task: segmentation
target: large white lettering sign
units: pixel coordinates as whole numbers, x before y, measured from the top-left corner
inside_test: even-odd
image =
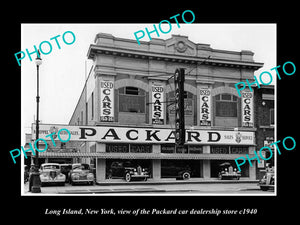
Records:
[[[100,121],[103,122],[113,122],[114,120],[114,83],[111,81],[101,81],[100,84]]]
[[[154,143],[158,144],[163,143],[175,143],[175,131],[171,129],[140,128],[132,127],[119,127],[97,126],[74,126],[66,125],[44,124],[40,124],[39,129],[39,137],[48,140],[52,139],[57,140],[57,135],[49,135],[63,128],[68,129],[71,135],[70,141],[88,141],[129,143]],[[186,144],[224,144],[247,145],[254,145],[254,132],[217,131],[211,130],[186,130]],[[61,131],[59,136],[64,140],[70,137],[67,132]],[[35,124],[32,125],[32,133],[35,137]]]
[[[253,119],[253,93],[249,91],[245,91],[243,92],[242,93],[242,126],[245,127],[252,127],[254,126]]]
[[[155,124],[164,124],[164,103],[161,102],[163,102],[164,90],[163,86],[153,85],[152,88],[152,123]]]
[[[200,89],[200,126],[211,126],[211,90],[209,89]]]

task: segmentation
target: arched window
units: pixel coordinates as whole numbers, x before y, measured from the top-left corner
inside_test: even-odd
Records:
[[[191,126],[196,124],[197,117],[196,119],[197,114],[195,113],[196,107],[195,103],[196,99],[196,96],[191,93],[192,92],[184,91],[184,103],[185,121],[185,125]],[[167,98],[170,103],[168,103],[167,112],[167,123],[169,124],[173,124],[175,120],[174,115],[175,117],[175,104],[171,102],[173,102],[175,101],[174,96],[174,91],[172,91],[168,93]]]
[[[233,95],[229,94],[220,94],[215,96],[216,104],[216,116],[219,117],[237,117],[237,97]]]
[[[145,113],[146,103],[145,105],[146,94],[144,90],[136,87],[132,87],[128,86],[127,87],[123,87],[119,89],[119,111],[122,112],[141,113]]]

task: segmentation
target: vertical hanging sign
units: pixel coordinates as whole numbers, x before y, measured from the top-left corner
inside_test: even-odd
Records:
[[[243,91],[242,94],[242,126],[245,127],[252,127],[254,126],[253,119],[253,93],[249,91]]]
[[[114,85],[113,81],[101,81],[100,84],[100,121],[103,122],[113,122],[114,120]]]
[[[164,90],[163,86],[159,85],[152,85],[152,124],[164,124],[164,103],[162,103],[164,98]]]
[[[200,91],[200,126],[211,126],[211,91],[212,90],[208,89],[201,88]]]

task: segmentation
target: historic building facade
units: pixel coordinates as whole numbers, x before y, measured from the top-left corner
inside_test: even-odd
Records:
[[[87,57],[94,62],[77,105],[68,125],[81,126],[85,125],[102,127],[106,131],[105,135],[93,142],[83,142],[78,145],[81,153],[94,156],[82,158],[82,161],[96,165],[96,176],[97,182],[103,182],[110,178],[109,173],[114,162],[121,162],[130,161],[148,169],[152,179],[157,180],[172,177],[169,172],[179,167],[183,167],[187,165],[191,168],[191,178],[217,179],[221,163],[228,162],[235,168],[234,159],[247,154],[251,157],[256,149],[255,104],[253,93],[245,89],[242,98],[238,96],[234,84],[247,79],[253,82],[254,71],[262,67],[262,63],[254,62],[253,57],[254,53],[250,51],[233,51],[214,49],[208,44],[193,43],[187,36],[174,35],[169,39],[165,40],[153,38],[150,42],[142,42],[139,46],[135,40],[118,38],[108,34],[98,33],[88,50]],[[172,77],[177,68],[185,68],[185,103],[186,147],[180,152],[175,152],[174,137],[174,81]],[[256,163],[251,167],[246,162],[242,167],[242,179],[255,180],[257,172]]]
[[[258,170],[257,177],[260,178],[263,176],[267,162],[270,167],[275,166],[275,157],[276,151],[274,151],[274,145],[269,145],[275,141],[275,110],[274,112],[275,106],[275,91],[273,85],[260,85],[260,88],[255,88],[255,107],[256,105],[255,111],[256,141],[256,145],[257,145],[256,149],[258,150],[265,146],[269,146],[273,152],[271,159],[266,161],[262,159],[260,163],[257,163]],[[269,158],[271,153],[268,151],[263,151],[262,154],[264,154],[265,158]]]

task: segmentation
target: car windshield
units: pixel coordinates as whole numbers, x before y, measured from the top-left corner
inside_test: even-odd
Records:
[[[73,170],[89,170],[90,169],[88,164],[76,164],[78,165],[73,165]]]
[[[59,169],[60,168],[59,165],[45,165],[44,164],[43,169]]]
[[[127,161],[123,163],[123,166],[126,167],[134,167],[130,161]]]

